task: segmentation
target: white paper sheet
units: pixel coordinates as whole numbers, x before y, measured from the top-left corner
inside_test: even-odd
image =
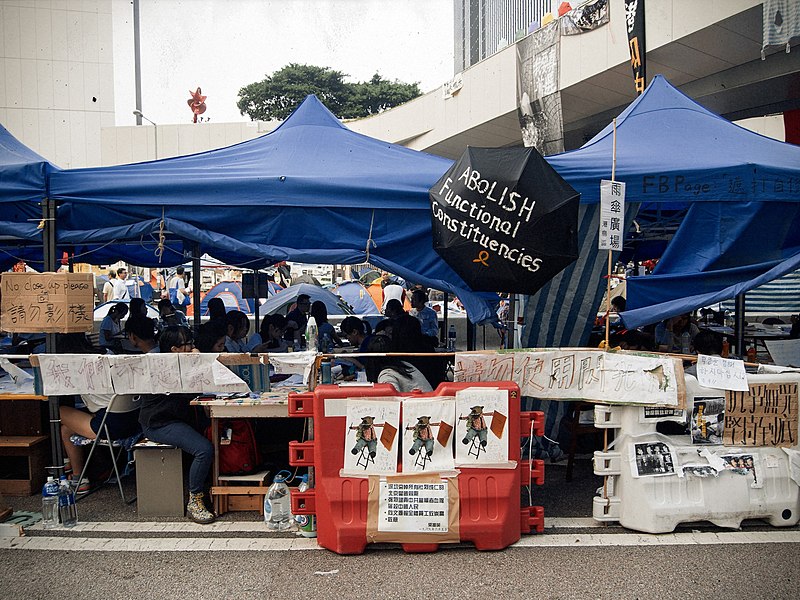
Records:
[[[453,451],[453,442],[457,429],[455,410],[455,399],[451,397],[431,397],[415,399],[404,399],[402,404],[403,420],[403,472],[427,472],[452,470],[454,466]],[[413,450],[414,454],[409,453]]]
[[[387,401],[354,399],[347,399],[347,409],[346,428],[343,434],[345,438],[343,472],[357,475],[392,474],[397,473],[397,449],[400,437],[400,400]],[[394,431],[394,440],[389,448],[382,442],[382,436],[391,435],[392,427]],[[365,432],[359,435],[359,428]],[[375,442],[368,441],[368,437]],[[370,420],[372,427],[370,431]]]
[[[509,403],[507,390],[479,387],[460,390],[456,393],[456,419],[454,437],[456,451],[455,466],[470,466],[508,463],[508,443],[518,443],[517,439],[511,442],[508,438]],[[499,437],[493,430],[498,428],[498,423],[502,423]],[[481,412],[482,420],[475,416]]]
[[[742,391],[748,391],[747,377],[743,361],[699,354],[697,361],[697,378],[700,385],[704,387],[727,390]]]
[[[66,395],[86,393],[103,394],[113,394],[114,390],[111,379],[110,366],[104,355],[60,354],[41,354],[39,358],[44,395]]]
[[[791,340],[769,340],[765,341],[766,346],[775,365],[793,367],[800,367],[800,339],[795,339]]]
[[[111,367],[111,376],[115,392],[119,394],[146,394],[155,393],[152,385],[149,364],[145,355],[108,355],[107,359]]]

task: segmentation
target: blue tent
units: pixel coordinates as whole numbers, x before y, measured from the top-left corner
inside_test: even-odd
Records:
[[[342,282],[331,287],[329,290],[339,296],[353,308],[353,312],[358,315],[368,315],[381,314],[380,307],[376,306],[375,302],[369,292],[363,284],[355,280]]]
[[[627,327],[636,327],[729,298],[800,267],[800,147],[778,142],[744,129],[703,108],[667,82],[662,76],[656,76],[642,95],[622,112],[616,122],[616,179],[626,183],[626,200],[632,212],[650,208],[689,209],[653,275],[628,279],[627,311],[621,315]],[[548,334],[530,345],[578,345],[586,342],[590,322],[603,291],[604,255],[597,255],[597,214],[590,209],[599,201],[599,181],[611,178],[614,127],[611,123],[580,149],[547,157],[548,162],[581,194],[581,256],[587,266],[583,271],[568,270],[528,303],[532,336],[545,329]],[[578,306],[586,298],[590,313]]]
[[[241,286],[239,282],[231,281],[223,281],[211,288],[204,296],[201,301],[200,308],[200,312],[201,316],[208,316],[208,303],[210,299],[217,297],[221,299],[225,305],[226,311],[235,310],[239,310],[248,314],[254,314],[253,300],[243,298]]]
[[[261,305],[261,312],[266,315],[277,314],[286,314],[296,302],[297,297],[301,294],[309,295],[311,302],[322,301],[326,306],[328,315],[349,315],[353,314],[351,307],[344,302],[340,297],[328,290],[311,284],[300,283],[288,287],[267,299],[265,303]]]
[[[41,232],[37,227],[42,216],[42,210],[39,204],[47,195],[47,174],[58,169],[17,140],[10,132],[0,125],[0,236],[4,236],[4,243],[9,239],[34,242],[41,242]]]
[[[432,250],[428,190],[451,165],[451,161],[357,134],[347,129],[313,96],[309,96],[281,126],[267,135],[226,148],[193,155],[129,165],[73,170],[54,174],[51,180],[51,197],[65,203],[59,215],[59,227],[85,243],[150,237],[161,227],[171,235],[200,244],[203,251],[231,264],[269,265],[286,259],[308,263],[357,264],[368,262],[411,281],[457,294],[476,323],[493,317],[482,296],[470,292],[464,281]]]

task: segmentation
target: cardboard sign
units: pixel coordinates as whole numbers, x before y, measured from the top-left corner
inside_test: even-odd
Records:
[[[727,446],[748,446],[791,447],[797,445],[798,435],[798,383],[770,383],[750,385],[748,392],[728,391],[726,395],[723,444]]]
[[[621,251],[624,239],[625,183],[616,181],[602,180],[600,195],[600,220],[598,249],[605,250]]]
[[[3,273],[0,282],[2,289],[2,315],[0,319],[0,326],[4,331],[23,333],[33,332],[56,333],[89,332],[93,329],[94,289],[94,281],[92,273]]]

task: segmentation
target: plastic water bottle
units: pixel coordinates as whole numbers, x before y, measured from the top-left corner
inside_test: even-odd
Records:
[[[317,537],[316,524],[316,515],[297,515],[295,519],[300,530],[300,536],[311,538]],[[301,482],[297,490],[302,493],[309,489],[308,480],[308,475],[303,475],[301,478]]]
[[[58,510],[61,523],[64,527],[70,528],[76,526],[78,521],[75,496],[71,486],[63,474],[60,478],[58,492]]]
[[[307,324],[305,336],[306,336],[306,346],[308,350],[318,350],[319,344],[318,327],[315,318],[313,316],[309,317]]]
[[[268,490],[266,499],[269,504],[269,509],[270,515],[268,523],[268,528],[272,530],[277,530],[284,531],[291,528],[291,502],[289,489],[285,482],[290,473],[287,471],[281,471],[275,475],[273,483]]]
[[[690,348],[691,338],[689,333],[685,331],[681,334],[680,339],[681,354],[690,354]]]
[[[454,352],[456,348],[457,334],[455,325],[451,324],[449,327],[448,334],[447,349]]]
[[[42,512],[44,529],[53,529],[58,527],[59,523],[59,484],[52,476],[48,476],[47,480],[42,489]]]
[[[330,360],[323,360],[321,363],[321,379],[323,384],[332,384],[332,365]]]

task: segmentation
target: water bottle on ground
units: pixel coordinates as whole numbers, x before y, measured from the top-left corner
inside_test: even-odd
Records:
[[[288,486],[286,484],[286,480],[291,474],[287,471],[281,471],[275,475],[273,483],[268,490],[267,495],[270,515],[268,524],[268,528],[272,530],[286,531],[291,528],[291,500]]]
[[[456,328],[454,324],[449,325],[448,335],[447,348],[450,351],[455,351],[456,348],[457,336]]]
[[[42,507],[43,525],[44,529],[53,529],[58,527],[59,523],[59,484],[52,476],[48,476],[47,480],[42,489]]]
[[[76,526],[78,521],[76,504],[74,491],[64,475],[62,475],[59,482],[58,497],[58,508],[61,524],[65,527],[70,528]]]
[[[311,538],[317,537],[316,524],[316,515],[297,515],[295,519],[299,527],[301,536]],[[308,480],[308,475],[303,475],[301,478],[301,482],[297,490],[302,493],[309,489]]]

